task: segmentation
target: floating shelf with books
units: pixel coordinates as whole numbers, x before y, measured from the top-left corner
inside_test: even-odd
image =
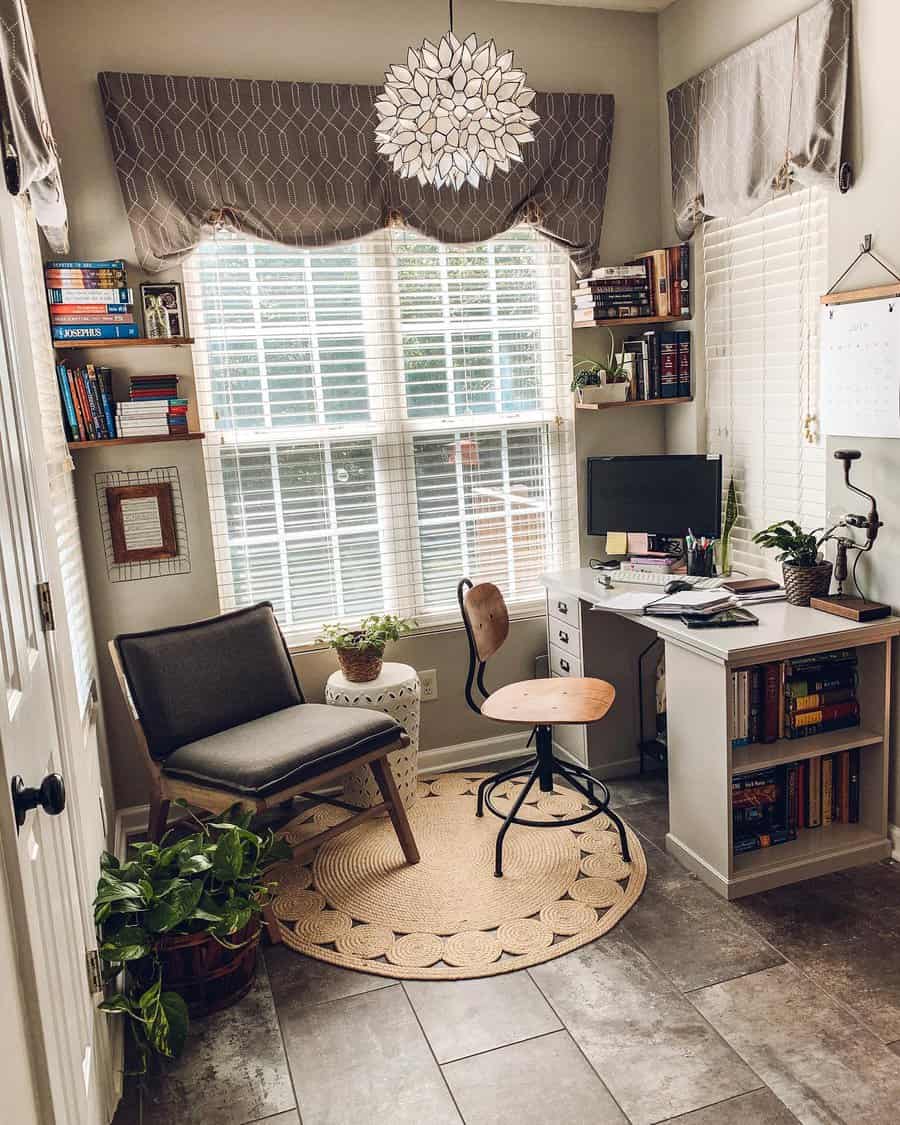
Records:
[[[692,396],[682,397],[635,400],[620,402],[594,403],[575,403],[575,409],[593,411],[628,407],[645,407],[674,405],[688,403],[693,401]]]
[[[596,320],[585,323],[574,322],[573,328],[578,329],[600,327],[619,327],[624,328],[636,326],[658,325],[690,320],[691,316],[648,316],[644,317],[625,317]]]
[[[58,350],[106,348],[157,347],[176,347],[194,344],[194,337],[168,337],[164,338],[101,339],[85,340],[52,341],[54,348]]]
[[[104,447],[165,442],[173,442],[196,441],[203,439],[205,435],[203,432],[190,432],[185,434],[168,434],[133,436],[109,439],[100,439],[67,443],[69,448],[72,452]]]

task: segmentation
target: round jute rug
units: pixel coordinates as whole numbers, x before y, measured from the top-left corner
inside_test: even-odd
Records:
[[[388,817],[376,817],[325,842],[311,858],[308,852],[270,868],[269,877],[277,884],[274,908],[285,944],[304,954],[340,966],[400,979],[465,979],[505,973],[547,961],[590,942],[611,929],[638,900],[646,880],[646,860],[637,836],[628,828],[630,864],[622,859],[618,832],[604,814],[571,829],[512,826],[505,839],[503,879],[493,876],[495,839],[501,822],[487,812],[481,820],[475,816],[475,790],[484,773],[451,773],[418,782],[418,797],[408,814],[422,859],[416,866],[406,865]],[[533,790],[518,815],[538,820],[574,815],[588,809],[577,794],[559,787],[552,795]],[[321,805],[290,821],[280,833],[294,846],[350,815],[333,806]],[[510,782],[493,795],[498,809],[513,800],[519,785]]]

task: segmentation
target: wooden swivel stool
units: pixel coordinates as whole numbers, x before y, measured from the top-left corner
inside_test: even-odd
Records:
[[[466,577],[458,585],[458,599],[469,645],[469,666],[465,690],[467,704],[480,715],[503,722],[532,724],[536,755],[528,764],[491,775],[479,784],[476,815],[482,817],[484,807],[503,821],[495,846],[495,876],[502,877],[503,840],[511,824],[533,827],[573,826],[605,813],[619,830],[623,860],[630,861],[626,831],[619,817],[609,809],[610,794],[607,786],[584,769],[554,756],[552,745],[552,725],[597,722],[607,714],[615,698],[615,688],[607,682],[593,678],[564,677],[532,680],[507,685],[489,694],[484,685],[485,662],[499,650],[509,635],[508,611],[501,591],[491,583],[474,584]],[[592,806],[588,812],[573,818],[544,820],[520,819],[516,816],[536,780],[542,792],[553,792],[555,774],[566,780]],[[528,778],[508,813],[495,807],[490,797],[499,784],[521,777]],[[475,686],[483,698],[480,707],[472,695]]]

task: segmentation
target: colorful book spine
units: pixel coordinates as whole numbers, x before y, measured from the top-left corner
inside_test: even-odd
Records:
[[[127,286],[127,275],[123,272],[79,272],[65,273],[61,271],[46,271],[45,276],[45,283],[48,288],[65,288],[106,289],[123,287]]]
[[[88,325],[135,324],[134,317],[130,312],[120,314],[57,314],[51,315],[51,325]]]
[[[691,317],[691,295],[690,272],[690,247],[688,243],[682,243],[679,248],[680,260],[679,279],[681,294],[680,307],[682,316]]]
[[[105,270],[124,271],[126,267],[125,261],[121,259],[92,261],[84,260],[52,260],[44,263],[45,270],[75,271],[92,270]]]
[[[62,325],[51,327],[53,340],[66,341],[121,339],[133,339],[138,337],[138,329],[136,324],[121,324],[123,325],[77,326]]]
[[[47,287],[47,293],[50,304],[116,304],[133,305],[133,290],[127,287],[91,288]]]
[[[678,397],[679,376],[678,365],[678,337],[676,332],[660,332],[659,337],[660,367],[660,398],[665,399]]]
[[[678,375],[677,386],[677,393],[678,397],[690,398],[692,394],[692,368],[691,345],[691,332],[682,330],[675,333],[678,345],[677,358]]]
[[[124,304],[102,304],[71,303],[67,304],[50,304],[49,309],[51,317],[71,315],[87,316],[95,314],[102,315],[113,315],[129,313],[131,310],[129,306]]]
[[[58,364],[56,368],[60,391],[60,395],[63,408],[64,427],[69,441],[76,441],[80,439],[78,419],[71,393],[68,380],[66,364]]]

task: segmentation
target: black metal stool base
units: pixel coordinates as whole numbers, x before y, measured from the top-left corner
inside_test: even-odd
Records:
[[[528,827],[551,827],[574,826],[605,813],[616,826],[620,837],[622,857],[627,862],[631,862],[625,826],[618,816],[609,808],[610,794],[608,787],[583,768],[557,758],[552,751],[552,731],[550,726],[540,725],[534,728],[536,753],[532,763],[503,771],[483,780],[478,787],[476,816],[483,817],[484,807],[504,822],[498,833],[495,848],[495,877],[502,877],[503,842],[510,825],[516,824]],[[529,792],[537,780],[542,792],[553,792],[555,775],[560,776],[582,795],[592,807],[588,812],[576,817],[543,821],[520,819],[517,815]],[[508,813],[495,807],[491,799],[493,791],[501,784],[518,777],[527,777],[527,781]]]

